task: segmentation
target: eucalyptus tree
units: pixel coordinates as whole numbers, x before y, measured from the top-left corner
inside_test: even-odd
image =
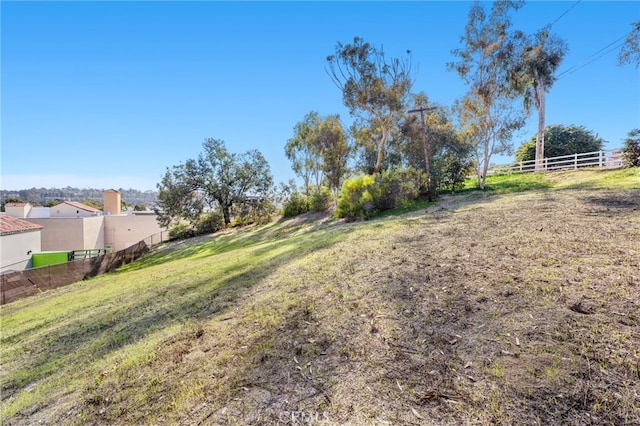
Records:
[[[230,153],[222,140],[207,138],[203,144],[204,152],[196,159],[190,159],[167,170],[158,186],[159,222],[164,228],[179,220],[186,220],[194,225],[205,211],[219,211],[223,216],[225,225],[229,225],[233,210],[239,211],[267,201],[273,182],[269,164],[258,150],[250,150],[243,154]]]
[[[456,103],[456,108],[466,135],[475,147],[476,170],[479,188],[484,188],[487,173],[492,155],[511,151],[510,143],[513,132],[524,125],[524,120],[513,107],[515,93],[507,81],[508,57],[506,50],[509,45],[507,32],[511,25],[509,13],[523,6],[524,1],[509,1],[504,0],[494,2],[491,11],[487,12],[482,3],[472,3],[462,41],[464,47],[452,50],[458,61],[448,63],[448,69],[456,71],[469,87],[468,93]]]
[[[328,72],[331,79],[342,92],[344,105],[348,108],[351,115],[356,118],[355,129],[363,130],[359,135],[367,135],[366,140],[355,136],[356,142],[366,150],[376,149],[376,159],[372,173],[379,173],[382,169],[386,146],[392,131],[398,124],[399,118],[404,110],[412,86],[410,53],[408,50],[406,59],[393,58],[387,59],[382,48],[378,49],[359,37],[355,37],[352,44],[337,43],[335,55],[327,56]]]
[[[544,137],[545,131],[545,96],[552,86],[556,79],[554,74],[567,52],[567,45],[563,40],[549,34],[549,28],[545,27],[537,32],[532,38],[519,31],[511,38],[513,49],[508,50],[510,67],[508,71],[508,78],[514,89],[522,94],[524,110],[528,115],[534,105],[538,113],[537,133],[535,157],[535,170],[540,171],[544,169],[545,145]]]
[[[295,125],[293,138],[289,139],[285,147],[285,154],[292,163],[292,168],[295,173],[302,178],[307,192],[313,179],[317,188],[324,184],[335,193],[339,188],[347,169],[347,162],[350,152],[347,136],[341,123],[338,115],[330,115],[323,118],[317,112],[313,111],[306,115],[304,119]]]
[[[440,177],[448,172],[442,169],[444,163],[440,160],[448,155],[452,160],[458,153],[462,157],[466,157],[466,150],[462,150],[459,137],[454,127],[449,112],[443,107],[434,105],[430,106],[426,94],[420,93],[413,96],[413,109],[406,114],[401,126],[401,132],[404,139],[400,148],[407,166],[424,169],[428,179],[428,197],[431,201],[440,181]],[[461,162],[466,161],[461,157]]]
[[[637,69],[640,65],[640,21],[637,21],[631,24],[633,29],[628,33],[623,45],[619,53],[618,60],[618,65],[633,64]]]

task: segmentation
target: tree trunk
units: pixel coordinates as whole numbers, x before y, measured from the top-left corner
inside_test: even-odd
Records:
[[[229,225],[230,221],[230,205],[224,204],[225,205],[221,205],[225,226],[225,227]]]
[[[536,105],[538,112],[538,124],[536,144],[535,165],[535,171],[539,172],[544,170],[544,136],[545,114],[545,91],[544,82],[540,79],[534,87],[534,94],[536,101]]]
[[[377,174],[381,172],[382,166],[382,162],[384,158],[384,149],[386,142],[388,131],[383,131],[381,139],[378,145],[378,153],[375,168],[374,166],[373,174]]]
[[[425,165],[425,170],[427,177],[427,186],[428,184],[427,191],[428,201],[431,202],[433,198],[432,195],[432,182],[430,170],[430,156],[429,147],[427,142],[426,129],[423,132],[423,149]],[[424,119],[423,122],[424,124]]]

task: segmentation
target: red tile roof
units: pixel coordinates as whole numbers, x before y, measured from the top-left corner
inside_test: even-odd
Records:
[[[29,222],[25,220],[3,214],[0,214],[0,235],[6,235],[38,230],[43,229],[43,226]]]
[[[7,207],[24,207],[30,204],[31,203],[8,203],[4,206]]]

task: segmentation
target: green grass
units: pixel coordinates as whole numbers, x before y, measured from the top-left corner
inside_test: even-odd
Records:
[[[640,189],[640,167],[610,170],[597,168],[574,171],[562,171],[549,174],[549,180],[553,183],[553,187],[559,189],[582,189],[586,188],[603,189],[611,188],[632,189]]]
[[[534,190],[554,189],[609,188],[640,189],[640,168],[616,169],[612,170],[608,169],[592,168],[544,173],[518,173],[487,176],[484,192],[502,194]],[[477,187],[477,178],[465,180],[464,191],[480,191]]]
[[[479,210],[485,215],[486,205],[466,205],[457,216],[402,215],[429,206],[423,203],[389,213],[388,217],[362,223],[282,221],[210,238],[195,239],[160,247],[137,261],[111,273],[3,306],[0,311],[1,419],[9,424],[56,420],[61,424],[176,424],[198,413],[198,407],[207,402],[213,411],[235,404],[247,413],[259,412],[259,407],[243,406],[261,399],[248,391],[278,395],[280,383],[296,383],[295,392],[318,393],[319,405],[352,421],[339,399],[356,398],[349,384],[362,388],[361,406],[396,393],[405,398],[396,411],[409,413],[410,418],[397,417],[393,423],[408,424],[416,420],[406,409],[430,384],[457,389],[465,375],[486,375],[472,390],[460,389],[477,398],[470,406],[482,413],[484,404],[501,408],[492,411],[497,419],[511,414],[497,387],[482,388],[491,382],[509,386],[517,358],[493,358],[495,339],[513,342],[513,330],[524,325],[503,311],[530,294],[540,313],[538,329],[526,329],[534,338],[539,329],[552,336],[546,323],[556,308],[563,319],[572,312],[557,301],[572,289],[566,270],[589,270],[599,261],[607,266],[617,259],[615,275],[601,267],[593,283],[607,281],[607,295],[598,295],[590,283],[576,279],[575,292],[622,301],[634,298],[630,275],[622,280],[619,269],[632,270],[638,264],[633,252],[608,238],[592,242],[596,257],[589,260],[582,234],[565,247],[571,262],[563,262],[545,254],[554,248],[542,234],[554,230],[533,225],[526,221],[487,248],[508,254],[499,260],[523,259],[491,272],[489,262],[479,262],[478,270],[461,271],[483,246],[483,241],[470,240],[473,231],[501,238],[495,230],[528,199],[526,194],[512,205],[503,204],[497,216],[460,229]],[[469,189],[453,198],[480,200],[474,194],[508,194],[501,202],[523,191],[569,193],[575,190],[640,190],[639,168],[496,176],[488,178],[485,192]],[[625,308],[610,308],[596,325],[571,325],[571,333],[591,333],[577,343],[612,348],[629,377],[637,374],[630,359],[623,358],[636,339],[632,328],[615,329],[608,321],[624,319],[631,325],[640,318],[631,303]],[[492,354],[472,360],[478,371],[466,370],[462,344],[469,332],[491,331],[494,320],[495,335],[480,339],[471,349],[487,348]],[[440,352],[432,348],[448,317],[455,324],[448,333],[463,336],[455,346],[446,344]],[[542,366],[536,380],[560,381],[563,363],[557,362]],[[616,213],[599,206],[610,198],[600,197],[588,205],[589,212],[603,212],[605,219],[616,225]],[[501,281],[513,295],[491,312],[486,305],[502,296]],[[440,381],[439,362],[446,354],[451,383]],[[393,370],[393,364],[415,358],[416,371]],[[257,417],[231,420],[227,424],[261,423]],[[527,346],[523,328],[519,350],[536,352]],[[333,388],[333,400],[321,397],[323,388]],[[614,245],[616,256],[600,255],[610,245]],[[437,304],[436,317],[427,318],[425,312]],[[422,308],[416,300],[419,291],[426,292]],[[447,287],[465,285],[458,293],[448,293]],[[575,357],[575,348],[567,346],[562,353]],[[412,283],[427,276],[429,287]],[[375,381],[358,381],[375,372]],[[484,314],[475,324],[467,316]],[[596,401],[591,395],[592,404],[604,403],[607,394]],[[563,325],[560,321],[557,330],[570,336]],[[380,408],[381,420],[389,406]],[[475,287],[471,286],[476,276],[481,282]],[[556,235],[569,234],[563,227]],[[476,312],[474,302],[483,304]]]
[[[2,418],[13,416],[41,403],[54,393],[76,388],[93,376],[98,377],[114,363],[122,365],[136,365],[142,360],[147,360],[149,355],[167,336],[189,327],[194,322],[226,315],[226,310],[257,281],[285,262],[290,263],[347,235],[330,230],[284,239],[270,239],[276,228],[273,224],[245,233],[238,233],[168,251],[159,250],[116,272],[4,306],[1,313],[0,361],[3,367],[0,376],[3,397]]]

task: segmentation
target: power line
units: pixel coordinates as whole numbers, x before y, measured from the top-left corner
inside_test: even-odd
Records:
[[[549,23],[549,27],[551,27],[563,17],[568,13],[578,4],[583,0],[578,0],[550,24]]]
[[[579,64],[571,67],[559,74],[558,74],[556,78],[559,79],[564,76],[569,75],[583,68],[597,60],[621,47],[625,43],[620,41],[624,39],[629,35],[627,33],[621,37],[608,44],[591,55],[585,59]]]

